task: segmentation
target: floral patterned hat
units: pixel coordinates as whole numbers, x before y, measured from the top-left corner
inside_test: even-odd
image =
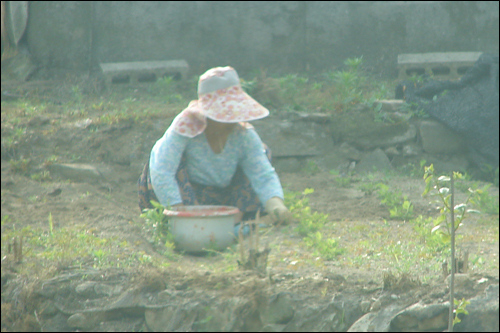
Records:
[[[231,67],[218,67],[210,69],[200,77],[198,85],[198,100],[190,102],[189,106],[177,116],[172,124],[174,131],[184,136],[193,137],[203,132],[206,127],[206,117],[218,122],[227,123],[232,123],[249,121],[263,118],[269,115],[269,111],[242,90],[237,72]]]

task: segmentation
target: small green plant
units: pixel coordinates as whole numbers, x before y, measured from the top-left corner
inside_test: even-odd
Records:
[[[43,164],[44,167],[46,167],[55,163],[58,161],[58,156],[56,155],[51,155],[49,158],[45,159],[44,163]]]
[[[440,210],[440,214],[434,222],[434,228],[430,231],[437,233],[446,242],[450,241],[451,253],[451,262],[455,263],[455,245],[454,238],[456,231],[461,225],[467,213],[479,213],[477,210],[467,209],[468,202],[481,190],[475,190],[469,189],[469,195],[466,199],[465,203],[455,205],[454,198],[454,181],[463,179],[463,175],[458,172],[452,172],[451,177],[445,176],[436,177],[432,163],[430,166],[425,168],[424,178],[426,186],[422,196],[426,195],[434,188],[434,195],[438,195],[440,203],[444,206]],[[453,283],[450,286],[450,308],[448,329],[451,331],[454,325],[461,321],[458,317],[459,313],[468,314],[465,308],[468,303],[463,299],[459,302],[454,298]],[[456,267],[452,263],[451,276],[451,282],[453,282]],[[451,213],[451,221],[448,223],[448,214]],[[456,310],[453,310],[453,305],[457,306]],[[451,189],[447,186],[451,183]],[[456,315],[453,317],[453,312]]]
[[[72,87],[73,96],[75,100],[78,104],[81,104],[83,100],[83,95],[81,91],[79,86],[77,85],[73,86]]]
[[[334,180],[337,185],[338,186],[344,188],[349,187],[349,186],[352,182],[352,177],[348,176],[344,176],[346,177],[338,177],[334,178]]]
[[[358,70],[362,67],[363,63],[363,56],[356,58],[349,58],[344,61],[344,64],[349,67],[349,70],[353,72],[358,72]]]
[[[29,159],[23,159],[25,158],[18,160],[10,160],[9,163],[10,167],[12,172],[16,173],[25,174],[28,172],[31,162],[31,160]]]
[[[394,192],[389,189],[389,186],[383,183],[378,183],[378,196],[381,201],[381,204],[385,206],[389,209],[390,215],[391,218],[398,219],[407,220],[413,217],[413,207],[412,203],[408,200],[407,196],[403,196],[400,191]]]
[[[146,219],[146,226],[148,229],[152,229],[152,241],[155,246],[159,246],[164,245],[167,252],[171,254],[175,248],[175,244],[173,235],[169,232],[168,218],[162,213],[166,207],[155,201],[151,201],[153,208],[144,210],[140,217]]]
[[[450,177],[446,176],[441,176],[436,178],[433,165],[432,163],[429,167],[425,167],[425,171],[424,178],[426,186],[422,196],[426,196],[433,189],[435,190],[432,195],[439,197],[439,202],[443,205],[440,209],[440,215],[435,219],[432,231],[440,234],[444,240],[449,241],[451,234],[451,224],[448,220],[448,214],[451,210],[451,197],[450,188],[446,186],[450,183]],[[467,197],[465,202],[454,206],[454,211],[456,215],[454,226],[455,230],[457,230],[461,224],[467,213],[480,213],[476,210],[466,208],[469,202],[478,191],[476,190],[469,189],[469,196]],[[458,172],[453,172],[453,177],[458,180],[463,178],[462,174]]]
[[[491,184],[487,184],[483,188],[475,190],[476,194],[475,197],[470,200],[473,206],[480,211],[487,214],[494,215],[499,215],[499,202],[498,198],[495,198],[488,193],[488,190],[491,186]]]
[[[30,178],[33,180],[41,182],[53,180],[52,179],[48,170],[44,170],[44,171],[37,173],[31,175]]]
[[[389,210],[390,212],[390,217],[396,219],[407,220],[413,217],[413,206],[410,201],[406,200],[406,196],[405,199],[401,205],[399,206],[395,206],[391,209]]]
[[[303,171],[307,174],[310,175],[314,175],[320,172],[320,169],[315,161],[309,161],[305,167]]]
[[[362,183],[362,184],[358,186],[358,189],[362,191],[367,195],[370,195],[378,189],[379,189],[379,184],[381,183],[368,182],[366,183]]]
[[[323,235],[324,227],[328,220],[328,215],[316,212],[312,213],[308,204],[308,195],[314,193],[314,189],[306,188],[301,194],[296,192],[285,192],[285,204],[288,206],[295,219],[299,221],[299,225],[295,229],[296,232],[303,237],[304,244],[308,247],[314,249],[314,253],[315,255],[327,260],[332,260],[339,254],[343,253],[344,249],[340,248],[336,240],[332,238],[323,239]]]
[[[379,183],[378,186],[378,197],[381,201],[381,204],[386,206],[390,208],[401,204],[402,202],[402,194],[400,191],[396,192],[390,191],[389,186],[383,183]]]
[[[455,308],[453,312],[455,314],[452,325],[454,326],[456,324],[461,322],[461,320],[458,315],[461,314],[467,315],[469,314],[467,310],[466,311],[466,306],[470,304],[470,302],[465,300],[465,298],[461,298],[463,299],[461,300],[454,299],[454,304]]]
[[[413,226],[413,228],[420,238],[421,243],[425,245],[427,250],[429,251],[431,255],[434,255],[441,252],[450,244],[438,234],[431,231],[434,226],[434,218],[430,217],[424,219],[421,215],[416,218],[409,221]]]
[[[49,228],[49,236],[52,237],[53,237],[53,221],[51,212],[49,212],[48,220]]]
[[[339,247],[337,241],[333,238],[323,239],[323,234],[319,231],[313,233],[309,233],[305,238],[304,236],[304,242],[307,247],[315,249],[314,255],[319,256],[326,260],[333,260],[339,255],[344,253],[345,249]]]

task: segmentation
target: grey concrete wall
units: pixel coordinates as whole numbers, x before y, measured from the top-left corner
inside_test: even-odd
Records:
[[[98,62],[186,59],[191,66],[193,74],[199,74],[210,67],[231,65],[243,73],[262,68],[272,73],[293,73],[308,69],[313,73],[341,66],[345,58],[363,55],[366,65],[384,76],[395,76],[397,54],[408,53],[461,51],[499,52],[499,2],[477,1],[396,1],[358,1],[326,2],[317,1],[255,2],[210,2],[206,1],[184,2],[157,2],[151,1],[133,2],[75,2],[63,1],[58,2],[31,2],[27,35],[27,40],[31,51],[41,66],[86,70],[90,67],[97,69]]]

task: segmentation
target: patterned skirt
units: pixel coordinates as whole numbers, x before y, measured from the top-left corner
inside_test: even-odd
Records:
[[[236,172],[232,179],[230,185],[224,188],[213,186],[208,186],[194,183],[190,181],[187,171],[185,156],[183,156],[176,174],[176,180],[179,187],[182,199],[184,205],[225,205],[237,207],[240,211],[245,213],[243,219],[253,219],[258,209],[264,210],[256,193],[252,187],[250,182],[240,167],[238,167]],[[142,173],[138,181],[139,206],[142,212],[144,209],[153,208],[150,202],[152,200],[159,202],[152,187],[148,161],[145,165]],[[271,162],[271,150],[264,144],[265,153]]]

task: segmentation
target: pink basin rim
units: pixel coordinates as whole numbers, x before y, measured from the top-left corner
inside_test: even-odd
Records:
[[[200,217],[223,216],[234,215],[240,212],[237,207],[227,206],[205,205],[200,205],[198,206],[188,206],[172,207],[171,210],[165,209],[163,214],[167,216],[190,217]]]

